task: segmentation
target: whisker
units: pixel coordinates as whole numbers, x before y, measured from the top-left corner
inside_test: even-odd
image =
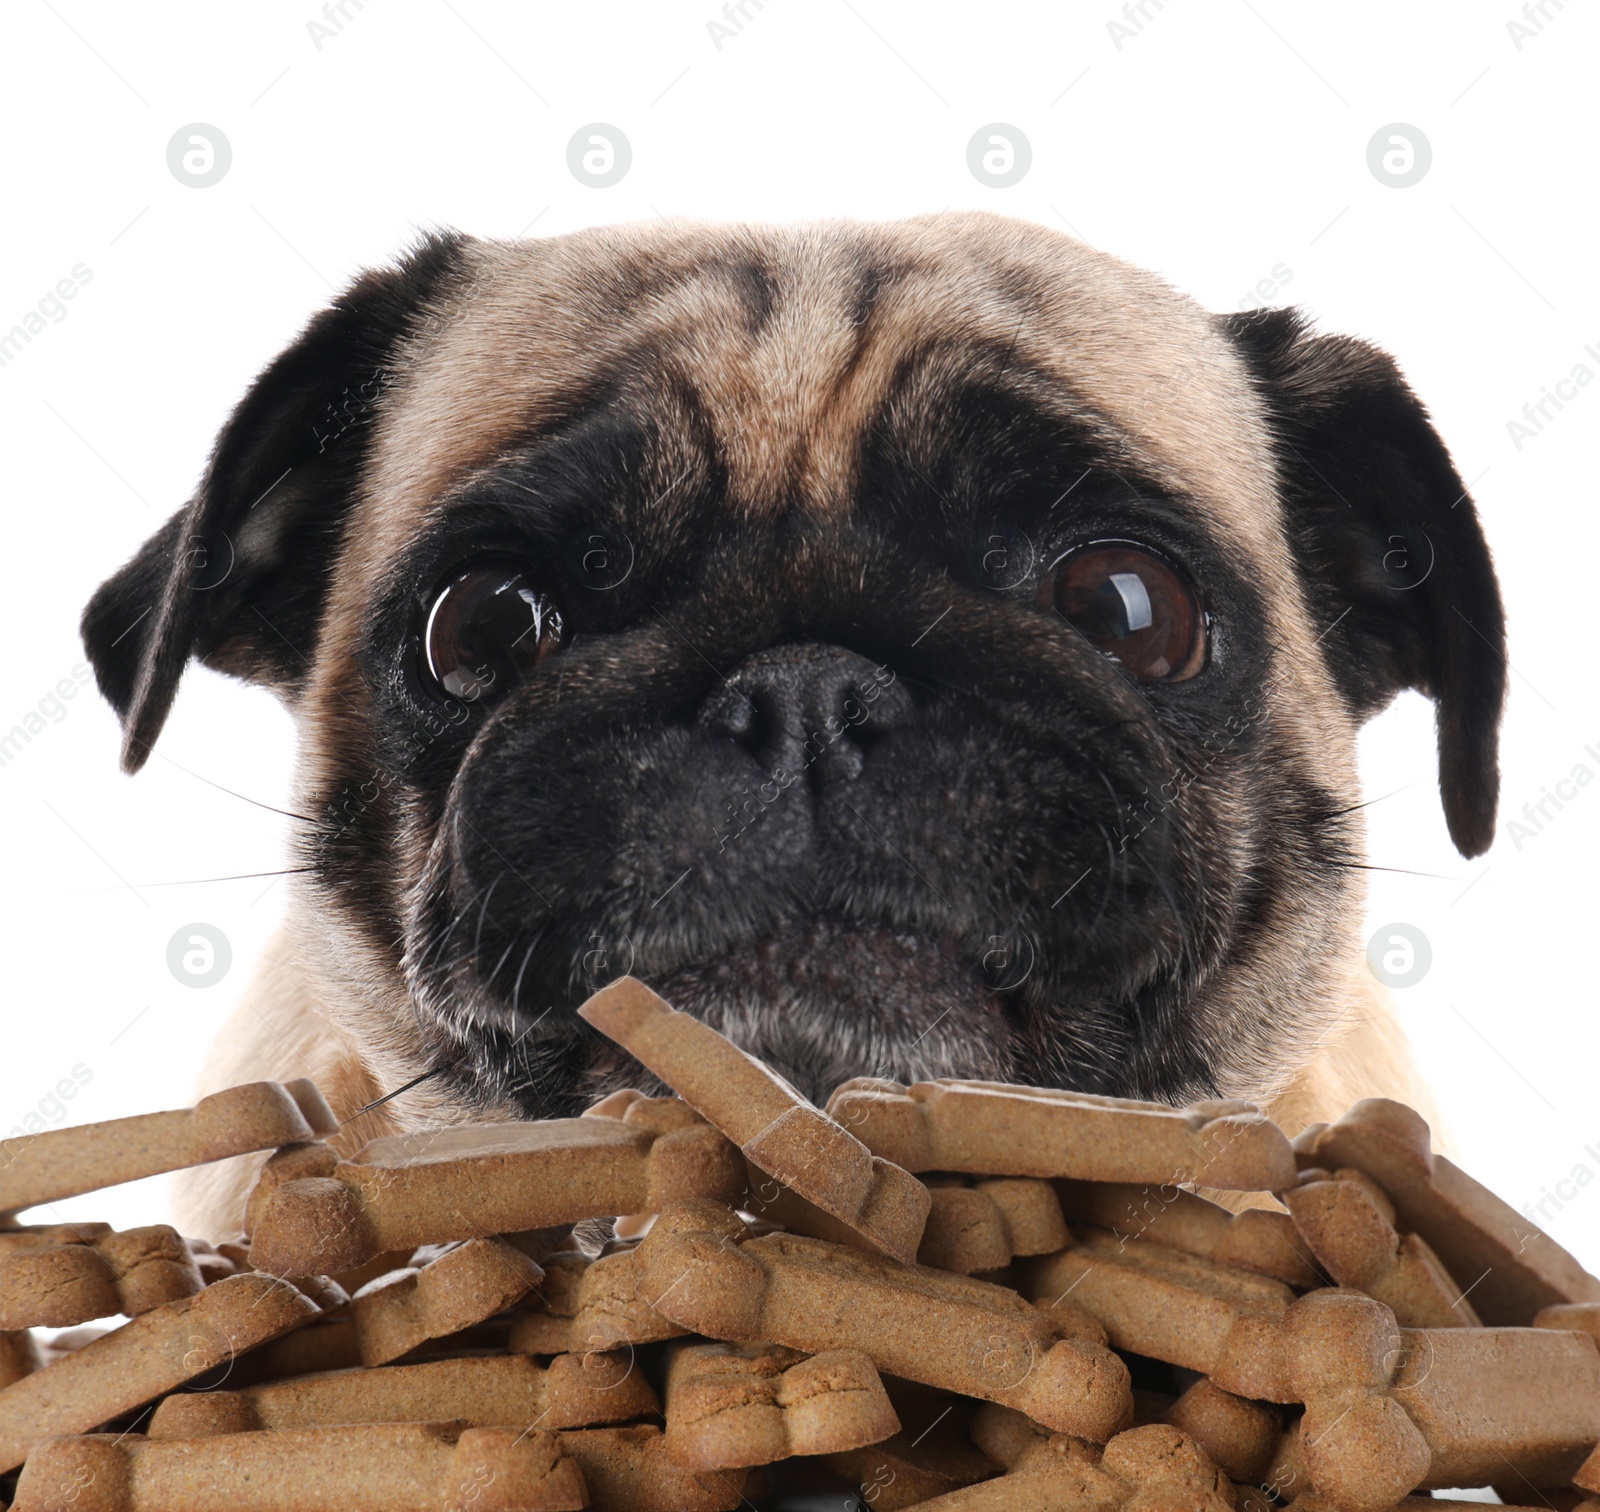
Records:
[[[255,806],[307,824],[314,824],[316,821],[306,815],[280,808],[240,793],[186,767],[161,751],[152,753],[194,778],[227,794]]]
[[[315,872],[320,869],[315,866],[298,867],[196,879],[185,879],[138,884],[142,888],[154,888],[203,885],[240,880],[247,880]],[[89,893],[122,890],[119,888],[96,888],[84,890]]]
[[[1323,822],[1376,804],[1406,791],[1418,785],[1419,779],[1378,797],[1316,816],[1316,822]]]
[[[339,1125],[341,1129],[355,1120],[430,1079],[445,1074],[457,1067],[466,1056],[462,1053],[445,1063],[421,1074],[388,1093],[383,1095],[354,1112]]]
[[[1407,869],[1361,863],[1339,861],[1328,858],[1317,858],[1319,864],[1344,869],[1354,869],[1399,874],[1431,879],[1459,882],[1460,878],[1446,875],[1429,873]]]

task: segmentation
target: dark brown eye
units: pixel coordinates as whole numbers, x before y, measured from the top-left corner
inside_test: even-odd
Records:
[[[505,690],[519,682],[562,643],[563,621],[551,598],[537,588],[527,570],[514,564],[475,566],[454,579],[439,594],[431,608],[424,635],[424,651],[428,673],[444,691],[455,697],[471,702]]]
[[[1204,666],[1206,651],[1205,617],[1194,591],[1175,569],[1153,554],[1127,543],[1093,543],[1064,558],[1041,582],[1037,599],[1041,607],[1053,608],[1078,629],[1092,645],[1143,681],[1178,682],[1192,677]]]

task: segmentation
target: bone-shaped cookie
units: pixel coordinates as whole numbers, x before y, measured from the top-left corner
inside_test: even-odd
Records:
[[[331,1273],[359,1266],[381,1251],[555,1226],[588,1218],[655,1210],[689,1195],[734,1200],[744,1188],[744,1168],[737,1151],[706,1123],[665,1127],[646,1105],[619,1118],[589,1116],[551,1121],[440,1128],[374,1140],[349,1162],[299,1151],[290,1153],[292,1176],[284,1181],[273,1157],[263,1169],[264,1197],[250,1206],[252,1264],[276,1275]],[[326,1175],[303,1175],[320,1157]]]
[[[1300,1454],[1312,1489],[1354,1512],[1380,1512],[1415,1488],[1482,1484],[1511,1470],[1534,1484],[1563,1485],[1600,1435],[1600,1354],[1590,1336],[1574,1332],[1518,1328],[1401,1330],[1388,1307],[1358,1292],[1328,1288],[1289,1303],[1261,1289],[1276,1284],[1143,1241],[1120,1247],[1114,1236],[1080,1231],[1078,1246],[1036,1264],[1031,1291],[1045,1303],[1065,1292],[1101,1319],[1114,1345],[1207,1373],[1215,1385],[1245,1398],[1306,1405],[1299,1432]]]
[[[347,1308],[335,1316],[318,1318],[250,1350],[233,1362],[227,1374],[226,1387],[239,1388],[316,1373],[356,1368],[362,1364],[354,1326]]]
[[[931,1203],[917,1254],[917,1263],[964,1274],[1000,1270],[1017,1257],[1049,1253],[1070,1241],[1060,1203],[1049,1183],[1033,1178],[976,1178],[953,1174],[933,1174],[923,1178]],[[784,1229],[852,1247],[876,1250],[855,1229],[822,1211],[752,1166],[748,1191],[737,1204],[742,1210]]]
[[[1206,1378],[1186,1389],[1166,1412],[1165,1421],[1189,1435],[1234,1482],[1259,1483],[1270,1473],[1283,1429],[1283,1413],[1274,1406],[1228,1393]]]
[[[1067,1217],[1106,1228],[1128,1238],[1148,1238],[1187,1252],[1271,1276],[1302,1291],[1326,1284],[1315,1268],[1308,1246],[1288,1214],[1256,1207],[1237,1213],[1170,1183],[1162,1185],[1073,1181],[1059,1181],[1054,1184]]]
[[[674,1462],[691,1469],[710,1470],[770,1464],[797,1455],[824,1455],[876,1443],[896,1433],[900,1425],[872,1361],[860,1350],[840,1349],[808,1356],[775,1344],[720,1344],[678,1345],[669,1355],[665,1391],[666,1443]]]
[[[0,1215],[143,1178],[303,1140],[336,1130],[337,1121],[313,1082],[300,1080],[284,1084],[262,1082],[235,1087],[202,1099],[193,1108],[144,1115],[14,1137],[0,1142]]]
[[[0,1331],[36,1327],[63,1327],[118,1314],[134,1316],[200,1291],[203,1282],[186,1242],[172,1228],[160,1225],[115,1232],[103,1225],[55,1225],[0,1232]]]
[[[1481,1512],[1483,1502],[1433,1498],[1422,1496],[1408,1496],[1393,1504],[1389,1512]],[[1552,1503],[1546,1498],[1542,1504],[1501,1503],[1504,1512],[1552,1512],[1552,1507],[1570,1508],[1572,1512],[1600,1512],[1600,1502],[1589,1499],[1571,1503],[1564,1501]],[[1287,1504],[1286,1512],[1343,1512],[1333,1502],[1315,1493],[1306,1493]],[[1259,1512],[1272,1512],[1272,1504],[1264,1504]],[[1239,1512],[1248,1512],[1241,1502]]]
[[[1035,1178],[994,1178],[971,1181],[954,1175],[927,1178],[932,1204],[917,1257],[917,1263],[966,1275],[1000,1269],[1017,1257],[1052,1253],[1071,1241],[1058,1198],[1049,1183]]]
[[[584,1475],[556,1433],[432,1423],[359,1425],[230,1434],[219,1438],[154,1440],[130,1434],[51,1439],[35,1448],[20,1479],[12,1512],[206,1512],[302,1512],[336,1508],[343,1512],[426,1512],[468,1507],[484,1512],[560,1512],[589,1506]]]
[[[1016,1406],[1050,1426],[1102,1442],[1121,1427],[1132,1409],[1128,1373],[1121,1360],[1102,1345],[1061,1335],[1044,1313],[1005,1288],[796,1235],[775,1233],[754,1239],[738,1216],[713,1202],[689,1202],[664,1212],[638,1248],[648,1294],[655,1308],[691,1330],[734,1342],[774,1342],[807,1352],[846,1347],[865,1351],[878,1369],[950,1391]]]
[[[1254,1105],[1242,1102],[1209,1102],[1178,1109],[1159,1104],[977,1081],[943,1080],[908,1086],[874,1077],[845,1082],[829,1099],[828,1112],[880,1156],[913,1171],[954,1171],[990,1175],[1057,1177],[1113,1182],[1199,1184],[1221,1189],[1276,1190],[1295,1179],[1294,1157],[1286,1138]]]
[[[1281,1281],[1167,1246],[1149,1238],[1130,1239],[1096,1229],[1078,1228],[1073,1246],[1031,1264],[1025,1290],[1044,1307],[1066,1300],[1085,1308],[1104,1325],[1111,1345],[1214,1376],[1238,1351],[1254,1343],[1258,1327],[1279,1320],[1294,1301],[1294,1293]]]
[[[1051,1430],[1029,1418],[1025,1413],[994,1403],[983,1403],[973,1412],[969,1430],[972,1441],[993,1464],[1005,1469],[1013,1468],[1027,1451],[1052,1436]]]
[[[1106,1512],[1123,1507],[1153,1512],[1235,1512],[1235,1494],[1227,1478],[1196,1443],[1181,1431],[1168,1425],[1151,1425],[1120,1432],[1101,1450],[1076,1438],[1057,1434],[1027,1447],[1011,1468],[996,1478],[922,1502],[923,1512],[1015,1512],[1018,1508],[1047,1509],[1051,1512]]]
[[[551,1355],[573,1350],[602,1350],[681,1337],[687,1330],[653,1308],[642,1292],[643,1273],[637,1259],[637,1244],[611,1242],[597,1259],[573,1250],[546,1257],[544,1279],[515,1314],[508,1343],[512,1350],[534,1355]]]
[[[0,1390],[41,1368],[43,1361],[33,1335],[26,1330],[16,1331],[0,1331]]]
[[[85,1432],[178,1386],[249,1349],[318,1316],[317,1306],[287,1283],[256,1273],[227,1278],[191,1297],[160,1306],[0,1390],[0,1473],[21,1463],[34,1441],[52,1436]]]
[[[1470,1296],[1478,1315],[1488,1324],[1526,1326],[1541,1308],[1562,1302],[1600,1302],[1600,1280],[1590,1274],[1559,1244],[1443,1156],[1433,1154],[1429,1126],[1414,1111],[1388,1099],[1369,1099],[1354,1104],[1336,1124],[1309,1126],[1293,1142],[1300,1167],[1336,1170],[1350,1166],[1374,1179],[1392,1202],[1401,1231],[1418,1234]]]
[[[1299,1183],[1280,1193],[1298,1229],[1323,1268],[1337,1285],[1361,1289],[1391,1308],[1401,1326],[1414,1328],[1477,1327],[1482,1325],[1471,1304],[1426,1242],[1416,1234],[1400,1234],[1394,1226],[1395,1210],[1373,1179],[1353,1170],[1330,1173],[1313,1169],[1303,1172]]]
[[[454,1421],[472,1427],[576,1428],[622,1421],[660,1411],[656,1393],[628,1353],[563,1355],[543,1366],[522,1355],[490,1355],[326,1373],[237,1390],[186,1391],[165,1397],[147,1424],[151,1439],[201,1437],[224,1433],[305,1428],[340,1424]]]
[[[418,1266],[408,1267],[368,1283],[351,1300],[350,1309],[363,1364],[384,1365],[426,1342],[462,1330],[511,1306],[543,1279],[544,1272],[533,1260],[503,1240],[479,1238],[463,1242]]]
[[[673,1462],[661,1429],[650,1424],[608,1428],[595,1428],[557,1434],[563,1450],[581,1465],[593,1508],[609,1512],[726,1512],[747,1504],[747,1471],[698,1471],[686,1469]]]
[[[929,1205],[926,1189],[906,1172],[876,1157],[862,1142],[801,1096],[791,1085],[707,1025],[679,1012],[638,980],[625,976],[594,995],[578,1010],[581,1017],[622,1046],[740,1147],[750,1162],[835,1219],[849,1225],[873,1246],[908,1263],[915,1259]]]
[[[203,1285],[208,1285],[249,1268],[247,1263],[241,1264],[234,1254],[226,1253],[207,1241],[190,1237],[185,1240],[197,1272]],[[230,1245],[228,1249],[233,1250],[236,1246]]]
[[[1392,1399],[1402,1404],[1430,1449],[1430,1464],[1421,1486],[1432,1489],[1508,1482],[1537,1487],[1560,1487],[1571,1483],[1590,1450],[1600,1439],[1600,1351],[1588,1335],[1538,1329],[1494,1328],[1402,1330],[1400,1363],[1389,1389]],[[1318,1489],[1308,1426],[1302,1420],[1303,1450]]]
[[[1600,1341],[1600,1304],[1590,1303],[1554,1304],[1541,1309],[1532,1320],[1532,1326],[1539,1328],[1576,1331],[1586,1333]]]
[[[861,1501],[874,1512],[901,1512],[942,1494],[995,1476],[996,1464],[969,1436],[975,1403],[893,1378],[886,1385],[890,1401],[902,1425],[898,1433],[880,1442],[823,1456],[829,1468],[856,1483]],[[986,1403],[979,1411],[1010,1412]]]

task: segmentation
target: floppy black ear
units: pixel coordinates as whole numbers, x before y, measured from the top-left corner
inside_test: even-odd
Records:
[[[1351,705],[1364,717],[1381,709],[1401,688],[1417,688],[1436,702],[1442,802],[1451,837],[1463,855],[1478,856],[1492,843],[1499,787],[1498,734],[1506,682],[1503,611],[1493,564],[1472,502],[1424,408],[1387,354],[1354,338],[1313,335],[1296,311],[1256,311],[1220,317],[1251,367],[1274,428],[1289,533],[1319,627],[1329,666]]]
[[[262,372],[221,430],[196,494],[93,596],[82,617],[81,633],[102,692],[124,723],[123,768],[140,769],[170,710],[184,668],[191,654],[221,670],[272,686],[293,698],[314,650],[329,574],[366,457],[372,419],[395,375],[398,348],[423,323],[463,264],[464,237],[431,235],[394,268],[365,273],[310,322],[299,338]]]

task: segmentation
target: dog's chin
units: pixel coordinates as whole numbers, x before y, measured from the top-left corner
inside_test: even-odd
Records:
[[[1009,1062],[1010,1027],[1000,1001],[1008,964],[999,958],[976,964],[951,942],[835,920],[820,919],[787,925],[746,946],[644,978],[674,1006],[711,1024],[775,1067],[810,1097],[821,1100],[844,1079],[866,1073],[909,1079],[934,1076],[1000,1077]],[[1009,973],[1014,980],[1026,971],[1026,960]]]

